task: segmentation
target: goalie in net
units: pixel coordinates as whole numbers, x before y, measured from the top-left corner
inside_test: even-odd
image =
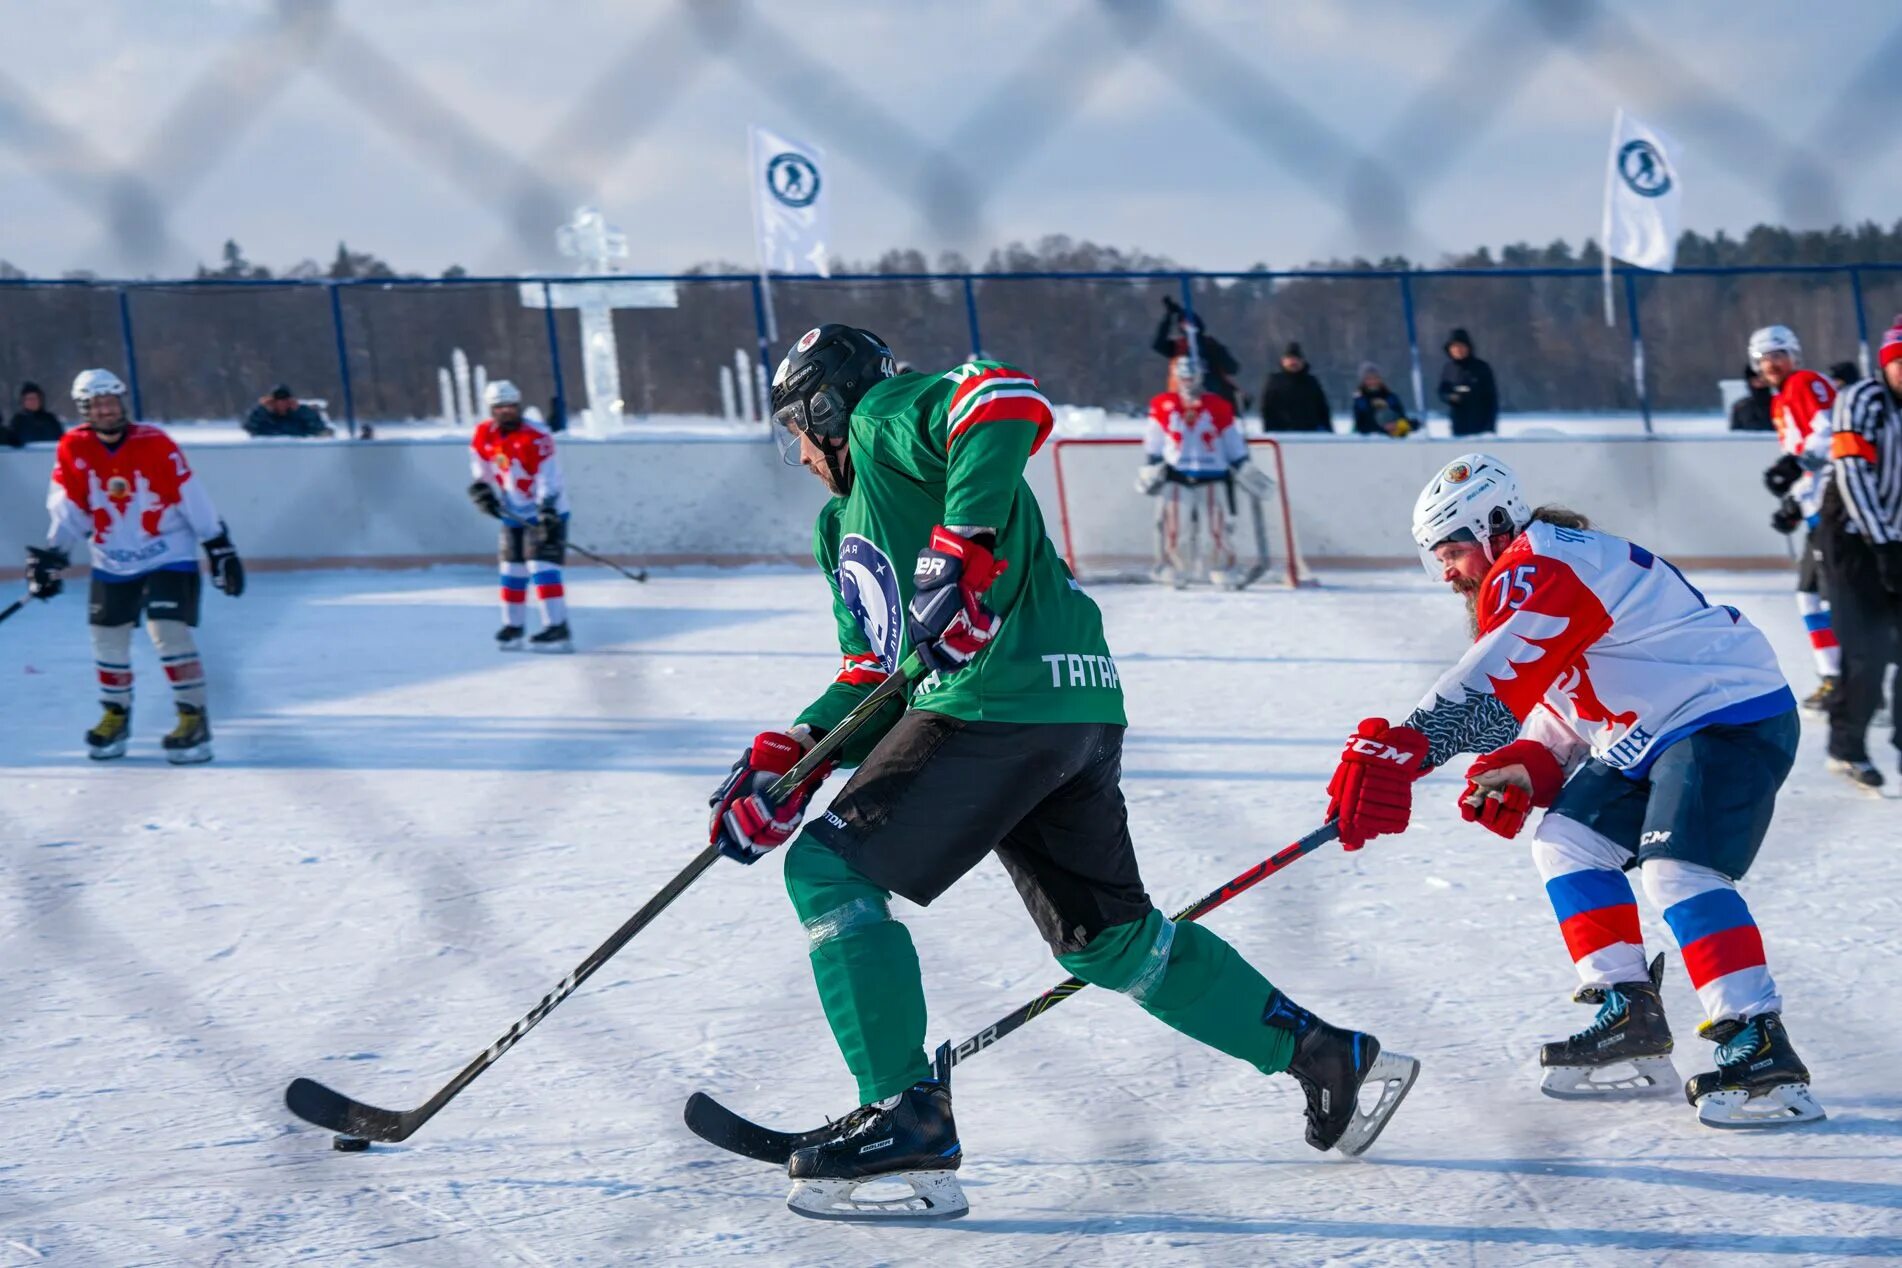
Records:
[[[1077,576],[1095,580],[1153,578],[1181,587],[1204,578],[1219,589],[1239,589],[1267,576],[1292,586],[1306,579],[1293,548],[1291,519],[1278,481],[1251,460],[1251,449],[1262,449],[1269,464],[1279,469],[1279,452],[1273,441],[1246,439],[1232,406],[1223,397],[1204,391],[1202,369],[1192,356],[1172,361],[1169,390],[1152,398],[1143,439],[1059,440],[1053,455],[1066,557]],[[1138,462],[1134,491],[1155,499],[1153,517],[1141,516],[1141,504],[1124,491],[1131,460]],[[1141,542],[1141,520],[1152,519],[1148,543]]]

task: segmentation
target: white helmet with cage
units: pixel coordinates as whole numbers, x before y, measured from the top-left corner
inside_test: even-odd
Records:
[[[1801,361],[1801,345],[1794,332],[1785,325],[1772,325],[1754,331],[1749,338],[1747,346],[1747,359],[1753,367],[1766,355],[1775,352],[1787,352],[1794,361]]]
[[[498,405],[509,404],[520,405],[522,401],[521,390],[511,381],[505,379],[489,380],[484,391],[484,406],[491,409]]]
[[[1530,522],[1532,511],[1522,495],[1515,475],[1506,464],[1489,455],[1476,452],[1462,455],[1443,466],[1426,485],[1417,499],[1412,516],[1412,533],[1428,576],[1438,580],[1444,568],[1433,556],[1434,547],[1450,540],[1470,540],[1478,543],[1488,561],[1493,561],[1492,538],[1500,534],[1515,536]]]
[[[125,384],[111,371],[101,368],[82,370],[76,377],[70,393],[81,421],[90,421],[90,403],[96,399],[108,397],[119,398],[120,403],[119,417],[125,417],[124,399],[129,394]],[[106,424],[111,420],[100,420]]]
[[[1191,392],[1198,394],[1202,392],[1205,378],[1203,366],[1195,357],[1188,355],[1179,355],[1170,361],[1171,389],[1185,395]]]

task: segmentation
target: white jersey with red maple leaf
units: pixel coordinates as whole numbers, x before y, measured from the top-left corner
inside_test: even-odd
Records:
[[[91,568],[109,577],[130,578],[163,568],[197,568],[197,544],[221,533],[222,525],[212,502],[176,444],[160,427],[130,423],[118,444],[109,447],[90,427],[76,427],[59,441],[47,503],[51,518],[48,543],[59,550],[83,537],[89,542]]]
[[[569,513],[564,481],[557,456],[555,442],[547,428],[525,417],[520,425],[505,431],[491,419],[484,419],[477,427],[471,441],[471,472],[477,480],[487,482],[498,490],[505,516],[519,523],[534,521],[542,505],[552,500],[558,513]]]
[[[1830,381],[1812,370],[1798,368],[1792,372],[1772,398],[1771,413],[1781,449],[1805,464],[1805,472],[1791,488],[1791,493],[1813,528],[1827,481],[1816,474],[1829,465],[1832,429],[1831,420],[1836,392]]]
[[[1179,393],[1172,391],[1156,395],[1150,402],[1144,441],[1145,456],[1193,479],[1212,479],[1226,475],[1234,465],[1248,458],[1247,443],[1230,404],[1222,398],[1205,392],[1193,407],[1185,405]]]
[[[1733,607],[1711,605],[1674,565],[1632,542],[1608,534],[1535,522],[1502,553],[1482,584],[1478,605],[1479,636],[1465,655],[1436,682],[1408,722],[1429,735],[1429,762],[1437,767],[1458,752],[1487,751],[1523,733],[1545,744],[1567,765],[1588,753],[1637,780],[1670,743],[1704,726],[1760,721],[1794,708],[1795,699],[1766,638]]]

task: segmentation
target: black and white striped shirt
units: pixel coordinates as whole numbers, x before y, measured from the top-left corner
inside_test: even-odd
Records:
[[[1835,483],[1849,516],[1851,528],[1873,544],[1902,541],[1902,407],[1880,377],[1854,383],[1838,396],[1833,413],[1831,450]]]

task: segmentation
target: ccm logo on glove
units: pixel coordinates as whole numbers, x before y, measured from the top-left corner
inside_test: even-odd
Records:
[[[1428,740],[1417,729],[1391,726],[1382,718],[1364,719],[1344,745],[1341,759],[1329,785],[1329,818],[1337,820],[1343,849],[1357,850],[1371,837],[1405,830],[1410,821],[1412,783],[1427,771]]]

